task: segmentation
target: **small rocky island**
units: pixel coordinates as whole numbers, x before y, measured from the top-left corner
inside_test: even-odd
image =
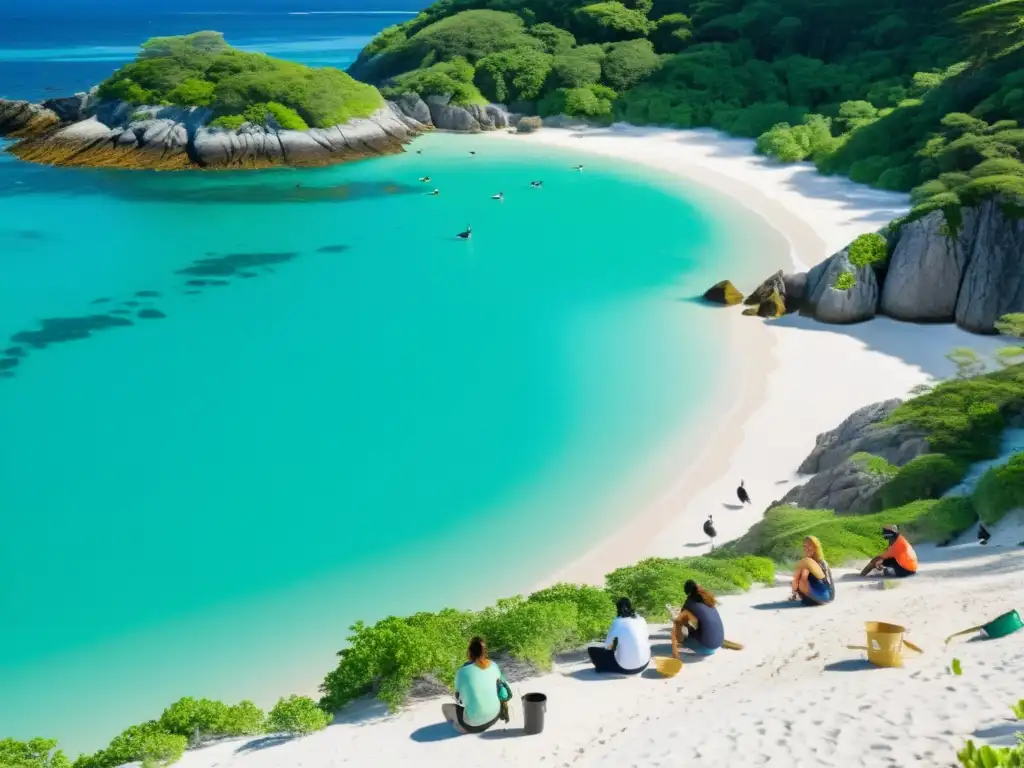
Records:
[[[471,131],[506,127],[509,118],[498,104],[479,108],[472,114],[435,96],[429,105],[413,93],[386,100],[374,86],[362,83],[336,68],[314,68],[232,48],[218,32],[199,32],[183,36],[154,38],[143,44],[137,57],[90,91],[37,104],[0,99],[0,135],[17,140],[8,150],[23,160],[51,165],[155,170],[208,169],[252,169],[279,166],[319,166],[396,153],[419,133],[438,127]]]

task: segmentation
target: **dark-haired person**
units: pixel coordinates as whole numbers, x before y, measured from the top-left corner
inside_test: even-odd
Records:
[[[455,679],[455,691],[456,703],[442,704],[442,715],[461,733],[482,733],[494,725],[499,719],[501,704],[498,694],[498,683],[504,679],[496,663],[488,659],[484,639],[475,636],[469,643],[467,654],[468,661],[457,671]]]
[[[871,560],[860,574],[866,576],[876,569],[881,570],[884,576],[902,578],[915,575],[918,569],[918,561],[914,549],[896,525],[883,526],[882,533],[889,546],[885,551]]]
[[[679,659],[679,647],[683,646],[700,655],[711,655],[724,644],[725,638],[723,623],[717,609],[715,595],[701,587],[692,580],[688,580],[684,586],[686,600],[680,612],[673,621],[672,634],[672,649],[674,658]]]
[[[616,603],[617,616],[612,622],[604,647],[592,646],[588,648],[588,653],[596,671],[630,675],[638,674],[648,667],[651,657],[648,626],[645,620],[636,614],[628,598],[622,597]]]

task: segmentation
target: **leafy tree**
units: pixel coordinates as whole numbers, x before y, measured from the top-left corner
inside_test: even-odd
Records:
[[[37,738],[24,742],[8,738],[0,740],[0,766],[7,768],[70,768],[70,762],[61,750],[57,750],[57,740]]]
[[[477,62],[475,83],[489,100],[505,103],[517,100],[533,100],[538,97],[551,69],[552,63],[552,55],[535,49],[520,48],[491,54]]]
[[[613,90],[624,91],[641,81],[658,68],[660,62],[649,40],[641,39],[618,43],[611,46],[601,65],[604,80]]]
[[[605,55],[603,48],[597,45],[589,45],[576,48],[553,58],[549,78],[550,84],[557,88],[576,88],[598,83],[602,74],[601,62]]]
[[[613,41],[645,36],[651,29],[652,24],[641,10],[627,8],[623,3],[612,0],[584,6],[575,12],[575,22],[579,29],[592,39],[602,41]]]
[[[962,14],[958,20],[967,31],[975,56],[982,60],[989,58],[1024,41],[1024,0],[997,0],[969,10]]]
[[[332,717],[312,700],[307,697],[292,695],[286,699],[282,697],[269,713],[267,721],[267,728],[271,732],[303,735],[324,729],[330,724]]]
[[[680,51],[686,46],[693,36],[693,29],[692,20],[683,13],[674,13],[663,16],[657,20],[650,34],[650,38],[656,49],[661,53],[674,53]]]
[[[167,100],[174,104],[185,106],[208,106],[212,103],[214,92],[216,87],[214,83],[195,78],[186,78],[167,93]]]
[[[456,57],[462,57],[473,63],[489,54],[512,48],[532,48],[544,50],[544,42],[525,33],[525,23],[515,14],[485,9],[473,9],[464,11],[430,24],[411,37],[408,44],[424,54],[433,53],[438,60],[446,60]]]
[[[556,55],[563,54],[576,46],[576,40],[572,33],[549,23],[545,22],[530,27],[528,31],[529,35],[542,41],[545,52]]]

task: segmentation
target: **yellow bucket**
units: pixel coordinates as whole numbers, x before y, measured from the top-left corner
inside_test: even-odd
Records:
[[[848,646],[848,648],[867,651],[869,661],[877,666],[884,667],[899,667],[903,665],[902,652],[904,647],[915,652],[922,653],[921,649],[904,638],[905,628],[901,626],[882,622],[865,622],[867,641],[867,646]]]

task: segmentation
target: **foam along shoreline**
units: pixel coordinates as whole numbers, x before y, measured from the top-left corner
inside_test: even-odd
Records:
[[[604,574],[648,556],[692,556],[710,549],[700,526],[713,514],[720,543],[740,536],[760,519],[769,503],[782,497],[796,481],[795,470],[814,445],[816,435],[835,427],[854,411],[871,403],[908,395],[913,388],[952,376],[956,367],[944,357],[951,349],[969,345],[988,359],[1002,341],[965,332],[953,325],[920,325],[881,318],[851,326],[826,325],[794,314],[769,322],[741,316],[737,311],[721,311],[721,323],[728,325],[731,364],[727,388],[710,406],[721,411],[705,415],[705,446],[694,459],[671,474],[672,482],[622,502],[624,525],[610,537],[538,584],[538,588],[560,581],[602,584]],[[560,149],[571,166],[587,153],[650,168],[714,190],[771,224],[792,246],[788,263],[767,253],[762,273],[803,270],[816,265],[860,235],[877,230],[909,209],[909,196],[875,190],[840,177],[823,177],[808,163],[783,165],[754,154],[754,141],[731,138],[712,130],[674,130],[617,125],[610,128],[561,129],[548,127],[531,134],[488,133],[491,140],[532,142]],[[742,478],[754,503],[741,509],[734,489]],[[693,424],[679,442],[693,442]]]

